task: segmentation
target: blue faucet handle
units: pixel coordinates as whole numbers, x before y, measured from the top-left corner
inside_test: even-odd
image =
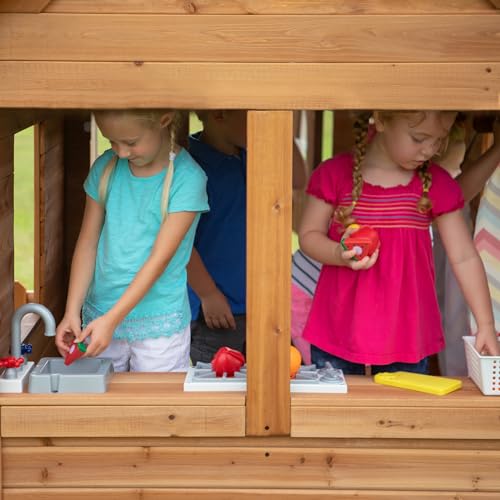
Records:
[[[21,346],[21,355],[27,354],[31,354],[32,352],[32,344],[26,344],[22,343]]]

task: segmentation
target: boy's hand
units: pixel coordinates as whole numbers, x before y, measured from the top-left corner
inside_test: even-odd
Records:
[[[61,357],[65,357],[68,352],[71,345],[77,336],[81,334],[81,321],[79,316],[73,315],[65,315],[57,327],[56,331],[55,344]]]
[[[201,305],[206,324],[210,329],[236,329],[236,325],[235,320],[228,302],[225,296],[217,288],[215,291],[201,298]]]
[[[500,356],[500,344],[495,331],[493,327],[489,327],[487,328],[479,328],[476,337],[475,344],[475,348],[480,355]]]
[[[90,341],[87,346],[87,350],[84,356],[97,356],[103,352],[108,347],[111,342],[116,325],[107,315],[103,315],[89,323],[85,329],[76,337],[76,342],[84,342],[87,337],[90,336]]]

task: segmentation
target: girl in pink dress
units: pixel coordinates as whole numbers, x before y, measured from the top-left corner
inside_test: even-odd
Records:
[[[463,205],[463,197],[459,186],[444,169],[431,161],[444,147],[456,113],[448,111],[377,111],[370,115],[362,114],[355,124],[356,138],[354,153],[340,155],[322,163],[313,173],[307,189],[308,198],[299,233],[300,246],[304,253],[323,264],[311,310],[303,335],[312,345],[312,361],[322,368],[327,360],[346,373],[361,374],[365,372],[365,365],[372,365],[372,372],[404,370],[426,373],[427,357],[441,350],[445,346],[435,291],[432,247],[429,227],[432,221],[436,223],[455,274],[478,325],[476,348],[493,355],[500,354],[494,327],[491,306],[484,270],[460,211]],[[380,239],[380,247],[369,257],[354,261],[355,250],[344,251],[339,240],[353,231],[348,225],[355,223],[375,227]],[[377,132],[371,142],[367,141],[368,123],[373,124]]]

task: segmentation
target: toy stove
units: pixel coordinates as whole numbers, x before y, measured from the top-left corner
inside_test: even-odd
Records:
[[[291,379],[290,385],[290,389],[292,393],[302,392],[306,393],[347,393],[347,385],[342,370],[333,368],[329,366],[325,368],[319,369],[314,365],[301,366],[294,379]],[[184,391],[188,392],[195,391],[246,391],[246,365],[243,366],[240,371],[234,373],[234,377],[227,377],[225,373],[222,377],[217,377],[212,368],[210,363],[198,362],[194,367],[190,367],[186,375],[184,386]]]

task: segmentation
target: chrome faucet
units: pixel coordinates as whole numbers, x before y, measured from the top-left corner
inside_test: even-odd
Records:
[[[55,336],[56,332],[56,326],[54,317],[46,306],[36,303],[27,303],[16,310],[13,316],[11,326],[11,355],[16,358],[21,357],[21,321],[24,316],[29,313],[34,313],[40,316],[45,325],[45,336]],[[17,378],[19,371],[22,371],[22,367],[18,368],[7,368],[5,372],[5,379],[13,379]]]

